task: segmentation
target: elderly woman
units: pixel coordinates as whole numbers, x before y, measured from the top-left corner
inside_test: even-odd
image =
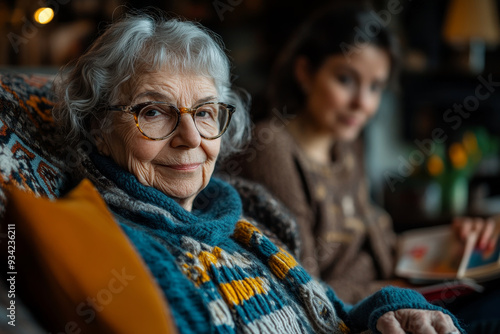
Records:
[[[245,217],[239,195],[229,184],[212,177],[216,161],[238,149],[247,136],[249,125],[245,104],[231,88],[228,60],[217,37],[196,23],[139,14],[129,16],[111,25],[107,30],[77,62],[60,86],[60,102],[55,111],[69,141],[80,148],[81,160],[77,175],[91,180],[100,192],[117,220],[148,266],[169,304],[178,329],[183,333],[221,332],[304,333],[353,333],[369,329],[386,333],[458,333],[461,329],[456,319],[439,308],[429,304],[418,294],[410,290],[386,288],[354,306],[344,305],[330,288],[312,278],[283,247],[272,241],[274,237],[256,227],[256,223]]]

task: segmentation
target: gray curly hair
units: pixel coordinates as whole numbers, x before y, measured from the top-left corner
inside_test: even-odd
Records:
[[[112,24],[108,28],[93,44],[89,50],[79,58],[67,74],[61,74],[62,79],[56,90],[57,102],[53,111],[54,116],[69,143],[77,144],[82,139],[92,140],[91,125],[93,119],[102,124],[107,116],[106,110],[110,105],[115,104],[136,78],[144,73],[154,72],[164,68],[181,73],[202,75],[213,79],[221,101],[236,106],[236,111],[226,132],[222,137],[219,159],[223,159],[243,148],[250,138],[249,95],[242,90],[232,89],[230,77],[230,62],[224,51],[224,46],[219,36],[197,23],[174,18],[168,18],[158,14],[133,13]]]

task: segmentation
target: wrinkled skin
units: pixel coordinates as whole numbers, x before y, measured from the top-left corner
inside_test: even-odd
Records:
[[[417,334],[458,334],[460,333],[454,325],[451,317],[439,311],[435,311],[411,309],[401,309],[399,310],[385,313],[377,322],[377,329],[384,334],[404,334],[408,333]]]
[[[220,139],[208,140],[201,137],[190,114],[184,114],[177,129],[169,138],[159,141],[150,140],[143,136],[136,126],[133,115],[118,111],[111,111],[112,127],[96,138],[97,147],[100,153],[110,157],[119,165],[137,177],[142,184],[156,188],[171,197],[187,210],[191,212],[193,200],[208,183],[212,175],[220,148]],[[218,101],[216,89],[212,79],[202,76],[172,74],[166,71],[154,73],[147,73],[137,79],[135,88],[126,95],[133,97],[130,102],[118,101],[114,104],[127,104],[132,105],[149,101],[160,101],[172,103],[178,107],[192,107],[206,101]]]

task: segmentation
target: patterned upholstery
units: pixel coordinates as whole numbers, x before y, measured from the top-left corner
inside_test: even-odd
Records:
[[[0,77],[0,218],[5,210],[5,197],[3,189],[6,184],[14,184],[19,187],[33,192],[37,195],[52,198],[59,197],[68,180],[64,160],[68,156],[62,148],[57,137],[51,112],[53,105],[53,76],[41,75],[30,75],[10,73],[2,73]]]

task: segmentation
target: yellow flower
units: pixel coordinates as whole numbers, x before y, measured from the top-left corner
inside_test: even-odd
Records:
[[[439,156],[435,154],[431,156],[427,162],[427,169],[430,175],[432,176],[436,176],[442,173],[444,169],[444,164],[442,160]]]
[[[454,143],[450,145],[449,152],[449,156],[452,166],[457,169],[462,169],[466,166],[468,161],[467,156],[466,150],[463,144],[459,143]]]
[[[478,144],[477,139],[474,133],[467,131],[464,135],[464,136],[462,140],[463,145],[465,148],[466,152],[470,155],[476,153],[478,149]]]

